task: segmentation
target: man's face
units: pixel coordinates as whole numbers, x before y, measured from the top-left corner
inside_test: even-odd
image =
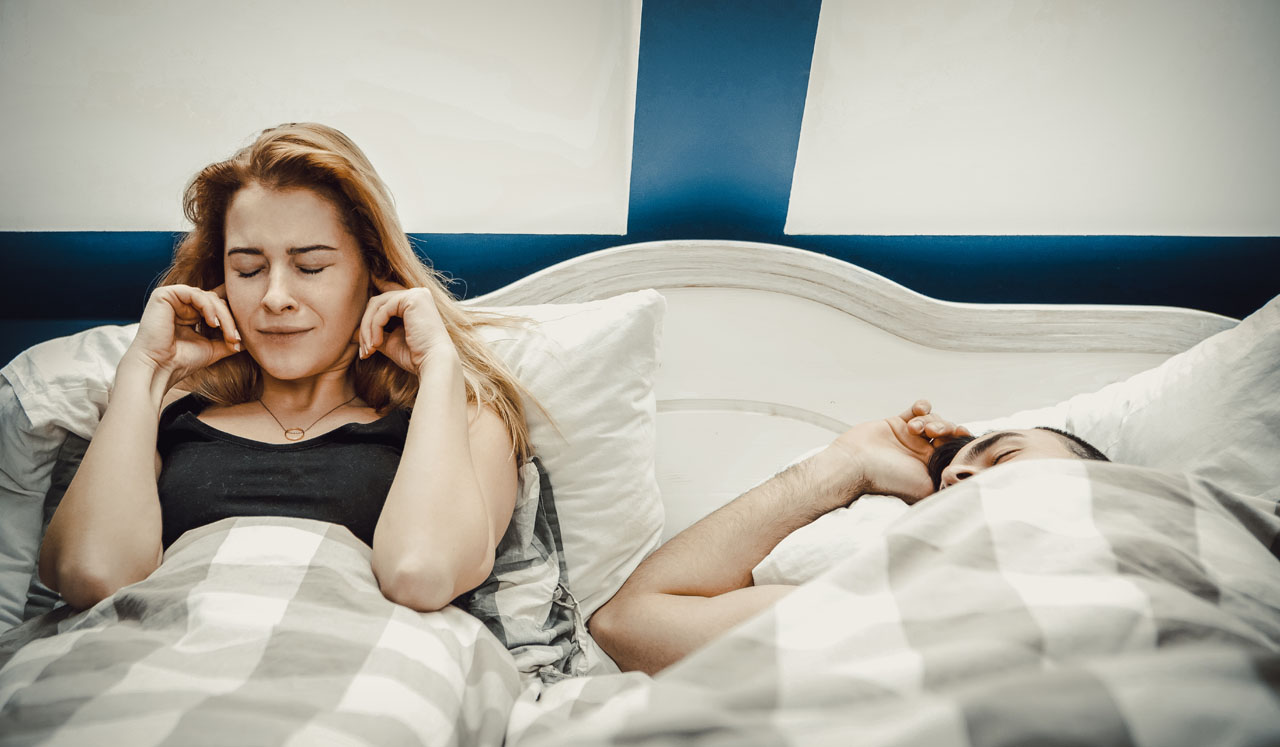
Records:
[[[1076,459],[1081,458],[1069,448],[1061,437],[1049,431],[1034,429],[1019,429],[993,432],[964,445],[941,475],[940,488],[946,488],[994,466],[1020,460],[1045,459]]]

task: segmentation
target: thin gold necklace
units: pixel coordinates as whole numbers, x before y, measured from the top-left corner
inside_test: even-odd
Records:
[[[322,415],[305,428],[287,428],[283,424],[274,414],[261,398],[258,401],[270,416],[274,419],[284,432],[285,438],[290,441],[297,441],[302,439],[305,435],[307,431],[323,419],[334,412],[355,400],[359,394],[333,408]]]

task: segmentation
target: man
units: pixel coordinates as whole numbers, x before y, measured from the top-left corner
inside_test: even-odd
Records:
[[[776,475],[680,533],[641,563],[617,594],[590,618],[591,635],[624,671],[637,669],[654,674],[778,600],[795,587],[778,585],[753,586],[752,570],[785,536],[830,511],[867,494],[896,495],[910,504],[995,466],[1021,460],[1055,458],[1107,459],[1101,452],[1069,433],[1045,428],[1000,431],[975,438],[969,431],[932,413],[930,403],[922,399],[901,415],[853,426],[822,451]]]

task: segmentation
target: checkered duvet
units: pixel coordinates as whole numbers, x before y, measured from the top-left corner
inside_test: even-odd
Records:
[[[187,533],[170,548],[161,567],[143,582],[127,587],[82,615],[40,617],[4,636],[6,666],[0,673],[0,745],[345,745],[500,744],[511,705],[523,685],[513,657],[478,619],[455,607],[424,615],[385,600],[372,576],[368,548],[342,527],[304,519],[242,518],[225,520]]]
[[[652,679],[635,673],[581,678],[525,690],[513,710],[507,743],[519,746],[572,744],[887,745],[1276,745],[1280,743],[1280,568],[1276,490],[1264,498],[1233,495],[1196,478],[1107,463],[1054,461],[1008,465],[916,505],[877,542],[862,549],[765,612]]]
[[[14,630],[0,641],[0,744],[177,744],[448,744],[513,745],[701,743],[735,745],[1271,745],[1280,744],[1280,529],[1275,492],[1264,498],[1234,495],[1201,480],[1117,465],[1062,461],[1004,466],[912,508],[888,533],[768,610],[655,678],[634,674],[550,678],[531,676],[545,659],[523,668],[484,623],[458,609],[423,615],[385,601],[372,579],[366,548],[339,527],[299,519],[236,519],[195,530],[174,545],[160,571],[83,614]]]

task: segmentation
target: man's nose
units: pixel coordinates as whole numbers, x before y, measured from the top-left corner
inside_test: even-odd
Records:
[[[953,464],[945,468],[942,474],[941,481],[942,487],[948,487],[973,476],[976,472],[973,468],[965,465],[959,465]]]

